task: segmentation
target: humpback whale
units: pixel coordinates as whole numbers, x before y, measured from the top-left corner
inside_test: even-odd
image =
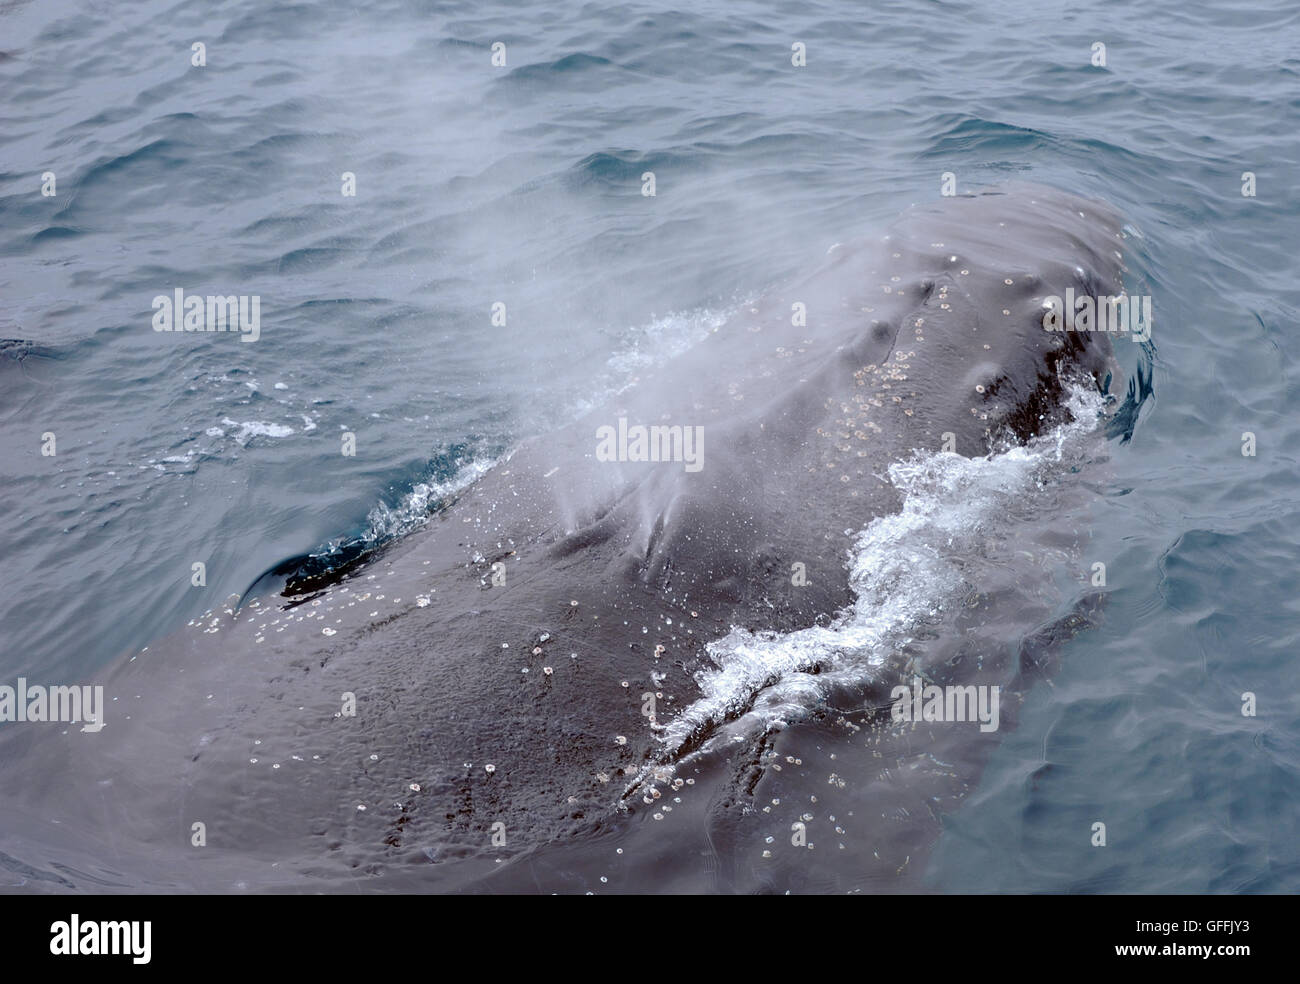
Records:
[[[102,730],[32,724],[0,726],[0,872],[26,891],[432,891],[673,891],[684,859],[696,859],[718,891],[890,890],[917,883],[926,846],[975,780],[998,734],[971,721],[900,720],[895,688],[940,686],[1000,688],[1000,729],[1013,726],[1018,696],[1050,671],[1065,638],[1094,621],[1095,597],[1049,598],[1050,569],[1077,555],[1089,492],[1077,477],[1103,460],[1107,426],[1131,427],[1142,385],[1117,400],[1120,372],[1108,334],[1044,330],[1045,297],[1121,293],[1127,245],[1121,218],[1109,206],[1048,187],[1012,186],[911,207],[884,234],[834,246],[819,269],[748,304],[696,346],[565,428],[525,442],[433,515],[424,528],[336,576],[226,604],[108,670]]]

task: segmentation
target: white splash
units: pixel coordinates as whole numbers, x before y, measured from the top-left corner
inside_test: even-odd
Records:
[[[660,368],[701,342],[711,334],[730,322],[739,305],[724,309],[698,309],[657,317],[642,325],[627,328],[620,333],[620,346],[606,361],[607,372],[603,374],[604,385],[566,405],[562,415],[563,423],[578,419],[634,385],[641,374]]]
[[[476,481],[497,463],[497,459],[482,458],[473,460],[463,466],[448,480],[441,482],[434,481],[417,483],[393,508],[381,502],[371,510],[368,516],[368,529],[364,539],[371,542],[378,542],[404,535],[420,527],[428,520],[430,507],[440,499],[456,494]]]
[[[706,647],[716,667],[695,674],[702,696],[666,724],[659,737],[671,757],[689,741],[716,729],[701,750],[771,729],[804,715],[835,682],[866,681],[923,621],[934,619],[964,594],[963,558],[982,553],[989,526],[1000,517],[1019,511],[1025,499],[1049,480],[1068,450],[1097,428],[1101,396],[1077,387],[1066,401],[1074,420],[1027,444],[974,459],[950,453],[917,451],[888,469],[890,481],[904,495],[900,511],[874,519],[859,533],[848,557],[849,579],[856,600],[830,624],[782,634],[734,629]]]
[[[631,376],[638,372],[659,367],[688,350],[727,323],[735,312],[735,308],[716,310],[702,308],[685,312],[678,312],[654,319],[644,325],[626,330],[621,336],[625,340],[622,348],[607,360],[608,367],[617,376]]]
[[[241,446],[245,446],[255,436],[263,436],[275,438],[281,438],[289,436],[295,433],[293,429],[285,425],[259,421],[251,421],[239,422],[227,417],[222,419],[221,423],[226,426],[239,428],[233,437]]]

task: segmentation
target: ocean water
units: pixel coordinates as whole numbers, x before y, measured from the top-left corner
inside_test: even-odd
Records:
[[[909,204],[937,198],[945,171],[962,191],[1022,178],[1107,201],[1126,216],[1138,254],[1136,278],[1154,302],[1154,386],[1129,443],[1112,442],[1087,559],[1106,563],[1108,596],[1100,626],[1069,641],[1054,680],[1036,689],[962,806],[947,815],[924,877],[933,891],[1284,892],[1300,889],[1300,675],[1293,657],[1300,617],[1295,358],[1300,146],[1300,8],[1273,0],[1243,10],[1200,3],[735,3],[674,8],[644,4],[12,2],[0,4],[0,441],[7,509],[0,530],[0,678],[81,679],[168,633],[295,557],[338,564],[406,531],[521,441],[565,422],[708,333],[744,300],[817,261],[831,244],[871,234]],[[261,296],[259,340],[154,332],[151,299],[175,290]],[[1088,844],[1095,821],[1107,824],[1106,848]],[[343,433],[356,435],[356,455],[339,454]],[[791,64],[793,43],[806,44],[807,64]],[[1137,348],[1121,342],[1120,360],[1136,366]]]

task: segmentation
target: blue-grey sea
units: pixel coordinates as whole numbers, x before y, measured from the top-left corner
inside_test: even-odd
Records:
[[[529,437],[567,423],[636,376],[639,368],[689,347],[739,303],[823,257],[829,244],[875,232],[910,204],[938,199],[947,172],[960,193],[1020,178],[1110,202],[1133,230],[1141,281],[1154,300],[1152,390],[1128,444],[1113,443],[1094,545],[1107,566],[1105,617],[1066,645],[1058,675],[1038,687],[926,860],[925,885],[937,892],[1271,893],[1300,891],[1300,403],[1292,345],[1300,346],[1300,8],[1292,0],[1091,2],[902,0],[659,4],[206,0],[0,0],[0,643],[0,678],[85,679],[249,587],[290,557],[344,560],[418,527],[441,498]],[[152,299],[175,291],[260,296],[260,338],[154,332]],[[1081,849],[1095,820],[1106,822],[1106,847]],[[679,871],[664,882],[708,890]],[[1131,369],[1137,348],[1116,346]]]

